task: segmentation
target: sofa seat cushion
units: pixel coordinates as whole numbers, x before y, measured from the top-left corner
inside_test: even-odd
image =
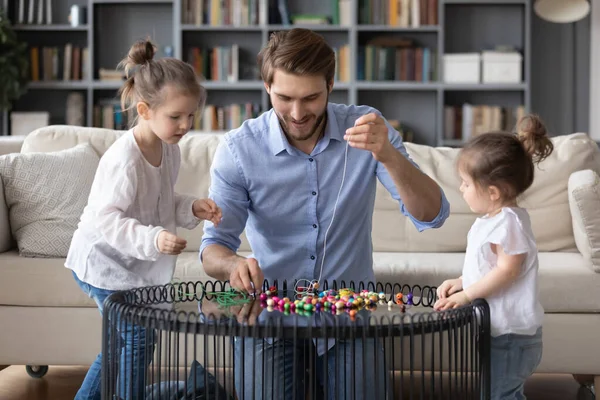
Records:
[[[0,254],[0,305],[56,307],[96,307],[95,302],[85,295],[74,280],[71,271],[64,267],[65,258],[29,258],[20,256],[16,250],[3,253]],[[198,258],[198,252],[185,252],[179,255],[175,273],[175,277],[181,281],[204,281],[212,279],[204,273]]]
[[[95,303],[80,290],[74,280],[70,271],[64,267],[64,259],[54,258],[27,258],[19,256],[15,250],[0,254],[0,274],[3,278],[0,282],[0,305],[64,307],[95,307]],[[592,272],[587,261],[578,253],[540,253],[540,283],[541,301],[546,312],[600,312],[600,274]],[[437,286],[445,279],[460,276],[464,257],[464,253],[374,253],[374,264],[376,279],[381,282],[387,282]],[[181,281],[205,281],[213,279],[206,275],[199,261],[197,251],[183,252],[178,258],[175,274],[175,278]]]
[[[584,259],[580,253],[572,252],[540,252],[539,257],[539,282],[541,302],[546,313],[568,312],[572,313],[583,312],[587,313],[600,312],[600,273],[594,273],[589,265],[590,261]],[[374,264],[376,279],[383,282],[398,282],[404,284],[417,285],[439,286],[443,280],[457,277],[461,275],[465,253],[374,253]]]

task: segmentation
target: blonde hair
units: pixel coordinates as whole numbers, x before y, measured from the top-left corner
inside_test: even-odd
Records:
[[[131,47],[126,57],[119,63],[119,67],[124,68],[127,78],[119,91],[122,109],[129,110],[134,107],[137,102],[144,101],[152,110],[163,103],[164,97],[163,88],[167,85],[173,85],[181,94],[197,97],[199,110],[203,108],[206,101],[206,92],[195,73],[192,66],[176,58],[162,58],[154,61],[156,49],[150,39],[138,41]]]
[[[494,186],[498,187],[504,200],[512,200],[524,192],[532,185],[534,178],[534,164],[538,164],[550,155],[553,150],[553,144],[548,136],[546,128],[539,116],[533,114],[523,117],[517,124],[516,133],[502,132],[492,132],[476,136],[469,140],[461,150],[458,159],[458,168],[469,176],[479,188]]]
[[[328,85],[332,83],[335,75],[335,53],[322,36],[308,29],[295,28],[288,31],[280,31],[272,34],[268,43],[258,54],[257,61],[263,82],[272,85],[275,70],[280,69],[290,74],[310,76],[323,75]]]

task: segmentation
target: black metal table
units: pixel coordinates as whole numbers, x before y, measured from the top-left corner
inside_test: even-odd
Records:
[[[273,288],[278,292],[265,299],[247,297],[236,305],[219,305],[216,293],[229,292],[228,282],[181,282],[117,293],[106,300],[103,325],[103,398],[231,399],[236,398],[325,398],[480,399],[489,399],[489,308],[483,299],[458,309],[438,312],[432,310],[436,297],[434,287],[378,283],[326,282],[308,298],[306,292],[298,294],[288,282],[264,282],[263,292]],[[351,288],[358,298],[360,292],[377,296],[375,304],[335,307],[318,297],[319,293],[336,294],[346,302],[341,290]],[[126,352],[122,348],[131,329],[148,333],[146,346]],[[135,373],[121,368],[129,360],[138,368]],[[298,314],[289,304],[304,300]],[[314,297],[320,305],[312,304],[312,312],[303,309]],[[146,357],[138,357],[131,352],[143,352]],[[413,304],[406,304],[410,296]]]

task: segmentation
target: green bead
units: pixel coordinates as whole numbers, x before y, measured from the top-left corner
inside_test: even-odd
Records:
[[[305,304],[304,303],[303,309],[304,307],[304,310],[308,311],[312,311],[313,307],[313,305],[309,303]]]
[[[284,306],[284,310],[288,310],[290,309],[290,305],[289,303],[285,303]]]

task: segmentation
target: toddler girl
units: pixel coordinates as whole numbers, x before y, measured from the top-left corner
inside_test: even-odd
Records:
[[[491,315],[491,372],[492,400],[525,399],[523,392],[524,381],[535,371],[540,362],[542,354],[542,322],[544,311],[538,299],[538,254],[529,216],[527,210],[517,205],[517,197],[530,187],[534,178],[534,165],[542,161],[554,150],[543,124],[537,116],[529,115],[519,121],[517,134],[507,133],[487,133],[475,137],[464,146],[458,157],[458,172],[462,181],[460,188],[465,200],[473,212],[481,215],[470,228],[462,276],[456,279],[444,281],[437,291],[439,299],[434,306],[438,311],[469,304],[474,298],[485,298],[489,304]]]

